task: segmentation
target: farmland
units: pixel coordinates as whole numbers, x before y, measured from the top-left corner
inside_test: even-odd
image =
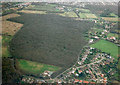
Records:
[[[57,14],[59,15],[67,17],[79,17],[73,12],[63,12],[65,13],[61,13]]]
[[[120,21],[120,19],[115,17],[103,17],[101,18],[107,21],[114,21],[112,22]]]
[[[38,74],[42,73],[47,70],[55,72],[54,71],[60,70],[59,69],[61,68],[56,66],[50,65],[48,65],[39,63],[26,60],[19,59],[18,61],[17,59],[17,63],[18,65],[17,66],[19,67],[17,68],[26,72],[34,74]]]
[[[89,9],[77,8],[76,8],[79,12],[86,13],[90,13],[90,10]]]
[[[15,14],[8,14],[10,15],[6,15],[2,17],[2,34],[14,35],[14,34],[24,25],[19,23],[13,22],[11,22],[7,20],[7,19],[20,16],[21,15]]]
[[[34,5],[30,7],[26,8],[26,10],[33,10],[42,11],[55,12],[63,12],[55,7],[57,5],[49,4],[37,4],[39,5]]]
[[[41,14],[46,14],[46,12],[44,11],[35,11],[25,10],[21,10],[23,11],[18,11],[24,13],[28,13]]]
[[[87,19],[92,18],[96,18],[98,17],[94,14],[88,13],[79,13],[80,18],[89,18]]]
[[[64,68],[60,71],[62,71],[69,67],[73,65],[77,59],[77,56],[81,48],[87,43],[82,35],[92,26],[93,26],[93,22],[87,23],[87,21],[77,21],[70,18],[60,16],[52,14],[41,15],[37,14],[27,14],[22,13],[21,16],[16,18],[10,19],[12,21],[24,23],[24,25],[19,32],[16,33],[12,40],[10,44],[10,49],[12,56],[17,57],[15,58],[25,59],[33,61],[36,61],[41,63],[48,64]],[[83,24],[85,25],[82,25]],[[87,29],[84,29],[85,28]]]
[[[110,55],[114,57],[116,59],[117,59],[118,53],[118,46],[111,42],[104,40],[100,40],[94,44],[93,44],[90,46],[98,49],[99,49],[104,52],[109,53],[110,53]]]

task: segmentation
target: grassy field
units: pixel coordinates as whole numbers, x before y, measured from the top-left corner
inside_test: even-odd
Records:
[[[9,49],[9,42],[11,41],[12,37],[13,36],[2,36],[2,57],[11,57],[10,53],[8,49]]]
[[[98,17],[94,14],[88,13],[79,13],[80,18],[89,18],[87,19],[92,18],[96,18]]]
[[[46,12],[44,11],[37,11],[27,10],[23,10],[18,12],[29,13],[42,14],[46,14]]]
[[[118,35],[119,34],[114,33],[110,33],[106,36],[109,37],[113,37],[111,36],[118,38],[119,38]]]
[[[84,13],[79,13],[80,18],[87,18]]]
[[[20,69],[27,72],[35,74],[39,74],[42,73],[47,70],[48,71],[53,71],[54,72],[60,70],[60,67],[55,66],[51,65],[44,64],[30,61],[26,60],[19,59],[18,61],[17,59],[17,63],[19,67],[19,69]]]
[[[96,18],[98,17],[94,14],[87,14],[86,12],[85,16],[88,18]]]
[[[103,17],[101,18],[107,21],[114,21],[112,22],[116,21],[114,22],[119,21],[120,21],[120,19],[115,17]]]
[[[75,9],[83,13],[90,13],[90,10],[89,9],[77,8]]]
[[[73,12],[63,12],[65,13],[61,13],[57,14],[59,15],[67,17],[79,17]]]
[[[113,56],[116,60],[118,57],[117,58],[118,54],[118,46],[111,42],[104,40],[100,40],[94,44],[93,44],[90,46],[98,49],[99,49],[104,52],[112,54],[110,55]]]
[[[61,10],[57,9],[55,3],[54,5],[52,4],[45,5],[44,3],[44,5],[40,4],[41,5],[34,5],[24,9],[29,10],[34,10],[41,11],[45,11],[52,12],[50,11],[55,12],[61,12]]]
[[[14,34],[24,25],[19,23],[9,21],[6,19],[17,17],[21,16],[17,14],[9,14],[2,17],[2,34],[14,35]]]
[[[112,13],[110,13],[110,16],[114,17],[118,17],[116,14]]]

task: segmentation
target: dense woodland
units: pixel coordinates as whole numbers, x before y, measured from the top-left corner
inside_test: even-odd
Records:
[[[20,17],[11,19],[12,21],[24,23],[24,26],[19,31],[13,38],[10,45],[10,50],[12,54],[13,57],[25,59],[33,61],[35,61],[47,64],[54,65],[65,68],[67,68],[73,65],[77,59],[77,57],[81,48],[87,43],[83,37],[83,33],[85,33],[89,28],[93,26],[93,24],[92,22],[82,21],[76,21],[71,18],[61,17],[62,16],[48,14],[48,15],[30,14],[21,14],[22,16]]]

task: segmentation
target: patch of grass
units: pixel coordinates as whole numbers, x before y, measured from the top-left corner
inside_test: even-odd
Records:
[[[91,47],[99,49],[104,52],[109,53],[111,53],[109,54],[117,60],[118,56],[117,58],[118,54],[118,46],[111,42],[104,40],[100,40],[94,44],[90,45]]]
[[[116,14],[112,13],[110,13],[110,16],[114,17],[118,17]]]
[[[58,15],[69,17],[77,17],[77,15],[73,12],[65,12],[63,13],[59,13]]]
[[[96,18],[98,17],[94,14],[88,13],[79,13],[80,18]]]
[[[87,18],[85,14],[83,13],[79,13],[80,18]]]
[[[112,22],[120,21],[120,19],[115,17],[103,17],[101,18],[107,21],[114,21]]]
[[[90,14],[87,13],[84,15],[88,18],[96,18],[98,17],[94,14]]]
[[[49,5],[34,5],[24,9],[31,10],[44,11],[45,11],[52,12],[50,11],[55,12],[60,12],[62,11],[58,9],[57,10],[56,5],[52,4],[47,4]]]
[[[114,33],[110,33],[106,36],[109,37],[114,37],[119,38],[118,35],[119,34]]]
[[[16,60],[18,61],[18,65],[21,70],[31,73],[37,74],[42,73],[47,70],[50,71],[56,71],[60,70],[60,67],[55,66],[51,65],[44,64],[30,61],[26,60],[18,59],[20,60]]]
[[[77,8],[75,8],[81,12],[85,13],[89,13],[91,11],[89,9]]]
[[[29,13],[42,14],[46,14],[46,12],[44,11],[37,11],[27,10],[23,10],[18,12]]]
[[[8,49],[9,49],[9,42],[11,41],[12,37],[13,36],[2,36],[2,57],[11,57],[11,55]]]

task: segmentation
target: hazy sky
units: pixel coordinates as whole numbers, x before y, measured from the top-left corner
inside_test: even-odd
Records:
[[[2,1],[6,2],[4,1],[9,2],[7,1],[12,2],[37,2],[35,1],[42,2],[119,2],[119,0],[0,0],[1,1]]]

